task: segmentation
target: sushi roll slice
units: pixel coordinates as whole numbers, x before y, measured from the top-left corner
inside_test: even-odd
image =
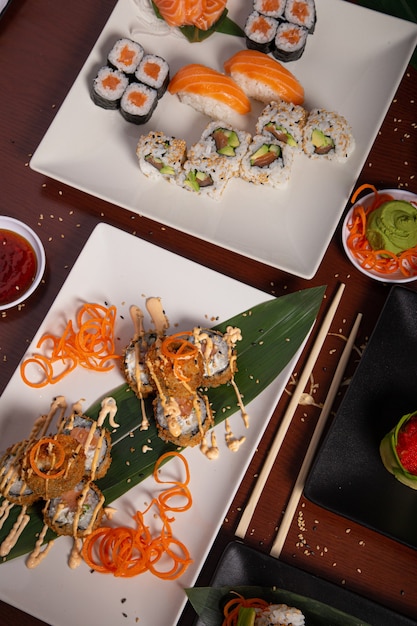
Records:
[[[264,108],[259,117],[256,126],[256,134],[263,134],[269,138],[273,137],[282,143],[286,144],[297,152],[302,152],[303,131],[308,115],[307,111],[302,106],[289,103],[279,100],[268,105]]]
[[[266,16],[276,18],[282,18],[286,4],[286,0],[254,0],[253,5],[254,10]]]
[[[246,46],[250,49],[258,50],[265,53],[269,53],[273,50],[278,24],[277,20],[272,17],[265,16],[255,11],[248,16],[244,29],[246,42]]]
[[[282,22],[277,29],[272,53],[275,58],[280,61],[287,62],[294,61],[300,58],[304,52],[307,42],[308,32],[305,27],[287,22]]]
[[[236,371],[236,352],[233,344],[228,341],[228,337],[224,335],[220,332],[209,329],[195,328],[193,332],[194,341],[203,355],[204,363],[204,376],[203,383],[205,387],[217,387],[230,381]]]
[[[106,428],[97,425],[97,422],[85,416],[81,415],[73,414],[63,425],[62,433],[66,435],[69,435],[81,444],[83,447],[85,455],[84,476],[95,480],[101,478],[106,474],[111,462],[111,437],[110,433]]]
[[[255,135],[247,153],[242,161],[240,176],[247,181],[259,185],[267,185],[275,188],[285,186],[289,179],[294,152],[285,144],[281,143],[276,140],[270,140],[263,135]]]
[[[0,461],[0,494],[11,503],[23,506],[28,506],[40,498],[27,484],[22,470],[22,457],[25,452],[25,448],[29,445],[29,441],[23,441],[10,447],[5,453]]]
[[[151,87],[156,90],[158,98],[162,97],[166,91],[169,83],[169,67],[167,62],[160,56],[149,54],[144,55],[135,72],[135,79]]]
[[[220,200],[230,179],[234,176],[228,162],[224,159],[220,162],[217,155],[206,156],[198,157],[189,153],[189,157],[184,164],[183,171],[178,180],[178,184],[185,189],[201,196],[206,196],[211,199],[216,201]]]
[[[152,131],[145,135],[141,136],[137,145],[136,153],[138,158],[140,169],[145,176],[153,179],[164,178],[170,182],[178,178],[182,170],[182,166],[186,158],[187,148],[185,140],[167,136],[163,132],[157,131]]]
[[[82,538],[88,535],[99,525],[103,515],[104,496],[95,484],[87,480],[83,480],[76,484],[73,489],[65,492],[58,497],[52,498],[47,501],[43,511],[44,521],[56,534]]]
[[[159,437],[165,441],[169,442],[182,447],[190,446],[192,447],[201,443],[202,439],[206,433],[213,424],[213,419],[207,397],[196,393],[185,396],[178,397],[162,395],[156,397],[154,401],[154,413]]]
[[[139,125],[147,122],[151,117],[158,101],[157,92],[152,88],[140,83],[131,83],[124,92],[120,104],[120,111],[123,117],[128,121]]]
[[[251,136],[248,132],[234,128],[232,125],[223,122],[215,121],[209,123],[204,130],[199,141],[190,148],[188,152],[188,159],[194,162],[202,159],[217,160],[220,168],[226,163],[229,176],[237,176],[239,171],[240,163],[249,146],[251,140]]]
[[[129,83],[128,79],[124,73],[118,70],[106,66],[101,68],[100,68],[93,82],[91,93],[92,100],[96,105],[106,109],[115,109],[119,108],[122,96]]]
[[[304,130],[303,137],[303,150],[310,158],[322,158],[344,162],[354,150],[355,143],[351,128],[345,118],[338,113],[316,108],[310,111]]]
[[[314,33],[316,22],[316,9],[314,0],[287,0],[285,7],[284,16],[285,20],[294,24],[305,27],[310,34]]]
[[[58,496],[71,489],[80,481],[84,474],[85,460],[86,459],[83,446],[70,435],[57,434],[52,437],[44,437],[33,442],[27,450],[22,462],[26,482],[29,488],[40,497],[46,499]]]
[[[154,343],[157,337],[156,333],[145,333],[138,338],[131,341],[124,351],[123,358],[123,372],[130,387],[138,398],[144,398],[153,393],[154,389],[148,368],[146,364],[147,353],[149,349]]]
[[[121,38],[116,41],[108,55],[108,63],[112,68],[120,70],[130,77],[132,78],[144,54],[144,49],[139,43],[127,38]]]

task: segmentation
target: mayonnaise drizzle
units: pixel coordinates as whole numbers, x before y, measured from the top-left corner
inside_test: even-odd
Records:
[[[225,438],[227,446],[232,452],[237,452],[240,447],[244,442],[247,437],[243,436],[238,439],[234,436],[231,430],[229,421],[227,418],[225,421],[225,432],[226,430]]]
[[[33,551],[29,555],[26,561],[26,565],[29,569],[33,569],[38,566],[41,562],[47,555],[52,548],[54,544],[54,539],[45,545],[43,549],[42,548],[43,541],[47,531],[48,531],[48,527],[45,523],[41,532],[35,544]]]
[[[0,546],[0,556],[7,556],[16,543],[24,529],[30,520],[30,516],[26,514],[27,507],[23,506],[11,530]]]

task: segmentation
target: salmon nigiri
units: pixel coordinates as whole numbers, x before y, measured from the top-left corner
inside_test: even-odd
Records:
[[[251,110],[250,102],[247,96],[232,78],[204,65],[196,64],[190,64],[181,68],[173,77],[168,87],[168,91],[172,94],[177,94],[180,100],[212,118],[228,120],[235,114],[244,115]]]
[[[300,106],[304,101],[304,88],[291,72],[271,57],[260,51],[248,49],[239,51],[224,63],[225,70],[236,82],[248,96],[265,103],[280,99]]]
[[[187,25],[192,25],[202,30],[208,30],[221,16],[226,6],[227,0],[154,0],[154,3],[158,10],[161,16],[170,26],[179,27]]]

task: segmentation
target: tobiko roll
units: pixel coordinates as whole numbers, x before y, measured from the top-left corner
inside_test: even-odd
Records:
[[[158,99],[156,90],[153,89],[141,83],[131,83],[124,92],[120,104],[120,112],[127,121],[137,124],[143,124],[149,121],[156,106]]]
[[[267,53],[273,50],[274,46],[278,23],[274,18],[266,16],[254,11],[249,16],[246,22],[244,29],[247,47]]]
[[[382,440],[380,446],[380,453],[382,461],[386,469],[399,481],[403,484],[413,489],[417,490],[417,411],[403,416],[396,425]]]
[[[93,82],[91,94],[93,102],[97,105],[105,109],[115,109],[119,108],[122,96],[129,83],[128,79],[124,73],[118,70],[117,71],[107,66],[100,68]]]
[[[166,91],[169,83],[169,66],[165,59],[157,55],[150,54],[146,54],[140,62],[135,72],[135,76],[136,80],[145,84],[155,89],[159,98],[161,98]]]

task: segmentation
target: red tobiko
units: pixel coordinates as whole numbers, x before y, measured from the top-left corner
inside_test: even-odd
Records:
[[[412,474],[417,475],[417,413],[413,415],[403,424],[398,433],[396,449],[400,461],[405,470]]]

